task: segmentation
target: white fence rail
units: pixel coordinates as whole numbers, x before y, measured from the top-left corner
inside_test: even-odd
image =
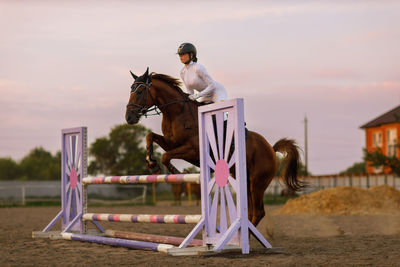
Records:
[[[344,186],[353,186],[363,188],[367,188],[382,185],[388,185],[400,190],[400,178],[393,175],[379,174],[381,175],[340,175],[308,176],[300,178],[310,185],[304,192],[300,192],[300,194],[308,193],[322,189]],[[4,202],[13,201],[25,204],[27,200],[42,198],[55,198],[60,197],[61,187],[59,181],[42,181],[30,182],[8,181],[2,181],[0,184],[0,202]],[[94,185],[89,188],[89,194],[107,198],[116,198],[127,197],[133,202],[145,202],[146,194],[147,189],[146,185],[135,185],[122,187],[117,185],[112,185],[109,187],[103,187]],[[267,194],[280,195],[286,187],[283,182],[278,178],[274,178],[265,193]],[[168,187],[164,184],[159,184],[156,191],[170,191],[170,187]]]
[[[300,193],[307,193],[315,191],[322,189],[338,187],[345,186],[351,186],[363,188],[367,188],[375,186],[385,185],[392,186],[400,191],[400,178],[392,174],[379,174],[369,175],[363,174],[365,175],[335,175],[313,176],[305,176],[300,179],[306,182],[310,185],[305,191]],[[280,194],[286,187],[283,182],[283,181],[278,178],[274,178],[269,187],[267,188],[266,193],[271,194]]]
[[[34,181],[30,182],[10,181],[0,181],[0,202],[16,202],[25,205],[26,201],[42,199],[52,199],[61,197],[61,185],[59,181]],[[95,185],[88,189],[88,194],[92,195],[94,199],[97,197],[101,198],[118,199],[124,199],[131,202],[138,202],[145,203],[146,198],[147,186],[145,185],[129,185],[122,187],[119,185],[111,185],[107,188]]]

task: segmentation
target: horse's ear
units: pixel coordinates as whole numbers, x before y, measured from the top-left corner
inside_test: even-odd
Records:
[[[130,72],[132,76],[135,80],[139,77],[137,76],[136,76],[131,70]]]
[[[147,83],[151,82],[151,78],[149,76],[149,67],[147,67],[147,69],[143,76],[144,76],[146,80],[146,84]]]

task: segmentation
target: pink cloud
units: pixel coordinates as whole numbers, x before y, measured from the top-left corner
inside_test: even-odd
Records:
[[[379,82],[362,83],[354,84],[343,86],[339,86],[338,89],[339,91],[354,92],[358,94],[359,93],[382,93],[383,90],[387,93],[399,94],[400,92],[400,81],[377,81]]]
[[[374,40],[382,38],[385,34],[384,32],[380,31],[369,31],[371,32],[367,32],[362,35],[361,36],[362,39],[369,40]]]
[[[355,79],[359,76],[355,71],[348,69],[343,69],[334,68],[330,69],[324,69],[314,72],[311,73],[311,75],[318,79],[331,79],[336,80],[351,79]]]

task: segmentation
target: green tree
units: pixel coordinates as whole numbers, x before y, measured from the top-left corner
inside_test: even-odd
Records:
[[[388,156],[383,154],[382,150],[379,148],[372,152],[368,152],[365,148],[364,151],[364,160],[370,164],[370,166],[377,167],[383,166],[385,168],[389,168],[398,176],[400,176],[400,159],[396,157],[396,153],[392,156]],[[395,146],[400,149],[400,144],[399,144]]]
[[[357,162],[355,163],[344,171],[340,172],[340,174],[361,174],[366,172],[366,162]]]
[[[52,156],[52,154],[41,147],[39,147],[31,150],[28,155],[23,158],[20,163],[21,175],[20,180],[56,180],[60,179],[61,167],[61,153],[57,152],[55,156]]]
[[[95,142],[90,145],[89,154],[92,159],[89,165],[88,170],[91,175],[101,174],[108,175],[115,175],[150,174],[145,161],[146,151],[144,145],[144,137],[150,131],[141,125],[136,125],[120,124],[111,129],[108,137],[102,137],[95,140]],[[155,153],[155,158],[160,159],[160,153]]]
[[[10,158],[0,158],[0,180],[16,180],[21,174],[21,170],[19,164],[12,159]]]

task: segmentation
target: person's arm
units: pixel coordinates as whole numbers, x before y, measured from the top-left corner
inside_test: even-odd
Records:
[[[201,79],[207,84],[207,87],[198,94],[200,98],[201,97],[210,94],[216,88],[215,83],[215,82],[212,78],[208,73],[206,69],[202,66],[196,66],[196,72]]]
[[[186,90],[188,93],[189,94],[191,95],[194,94],[194,90],[190,88],[187,87],[183,77],[183,73],[181,71],[180,75],[183,82],[185,84]]]

